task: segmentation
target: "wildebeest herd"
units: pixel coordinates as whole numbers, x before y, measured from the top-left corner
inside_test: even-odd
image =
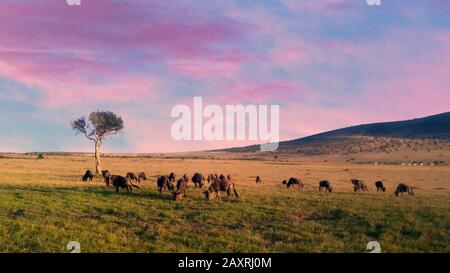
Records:
[[[411,187],[401,182],[397,187],[394,193],[397,197],[401,192],[401,194],[406,193],[411,196],[415,196],[413,191],[414,187]],[[351,184],[352,182],[354,192],[363,191],[369,191],[369,187],[362,180],[356,179],[351,179]],[[304,188],[302,181],[296,178],[292,177],[288,180],[283,180],[282,184],[287,186],[287,188],[296,185],[299,189]],[[328,180],[324,180],[319,182],[319,192],[325,191],[332,192],[331,184]],[[386,192],[386,187],[384,186],[382,181],[376,181],[375,186],[378,192]]]
[[[230,175],[224,176],[225,175],[210,174],[206,179],[204,175],[200,173],[195,173],[191,180],[186,174],[176,181],[176,176],[173,172],[168,175],[159,175],[156,180],[158,191],[161,193],[166,190],[172,191],[174,201],[179,201],[183,200],[187,197],[186,190],[190,181],[194,184],[195,188],[203,189],[207,182],[210,186],[203,191],[207,200],[215,198],[220,200],[220,192],[226,192],[229,198],[234,192],[235,197],[239,198],[234,182]],[[126,189],[127,192],[132,192],[134,188],[140,188],[137,184],[149,180],[144,172],[142,172],[137,175],[132,172],[128,172],[125,176],[117,175],[113,175],[107,170],[102,171],[102,176],[107,187],[112,185],[118,193],[122,189]],[[83,176],[81,181],[92,181],[94,177],[94,173],[90,170],[87,170]]]
[[[195,173],[190,180],[186,173],[176,181],[176,176],[173,172],[168,175],[158,175],[156,181],[158,191],[161,193],[166,190],[172,191],[173,201],[181,201],[187,198],[186,191],[190,181],[194,184],[195,188],[203,189],[207,182],[209,186],[203,192],[207,201],[214,198],[220,200],[220,193],[225,191],[230,198],[233,192],[235,197],[239,198],[234,181],[230,175],[225,176],[223,175],[211,174],[206,178],[202,173]],[[115,175],[111,175],[109,170],[102,171],[102,176],[106,185],[115,187],[117,193],[121,189],[125,189],[129,192],[133,192],[133,188],[140,188],[137,184],[147,181],[148,179],[145,173],[141,172],[137,175],[132,172],[128,172],[125,176]],[[303,181],[292,176],[289,180],[283,180],[282,184],[289,188],[296,186],[299,190],[304,188]],[[400,194],[407,193],[411,196],[414,196],[413,188],[401,182],[397,187],[394,193],[397,197]],[[369,191],[369,187],[362,180],[356,179],[351,179],[354,192],[363,191]],[[319,192],[325,191],[331,193],[333,189],[330,182],[326,180],[319,181]],[[88,169],[83,176],[81,181],[92,181],[94,177],[94,173]],[[378,192],[385,192],[386,188],[381,181],[376,181],[375,186]],[[260,176],[256,176],[256,183],[261,185],[262,181]]]

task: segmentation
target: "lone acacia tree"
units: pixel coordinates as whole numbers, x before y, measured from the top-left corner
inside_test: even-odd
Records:
[[[124,127],[124,123],[121,117],[117,116],[115,113],[108,111],[98,111],[92,112],[89,116],[89,123],[84,116],[71,122],[72,129],[76,132],[76,135],[83,134],[87,138],[95,143],[95,154],[96,172],[97,174],[101,172],[100,154],[100,149],[102,144],[106,137],[114,135],[121,131]]]

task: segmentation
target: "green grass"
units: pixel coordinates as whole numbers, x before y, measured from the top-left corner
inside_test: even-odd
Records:
[[[450,252],[449,230],[450,226],[449,200],[446,194],[420,195],[413,198],[405,196],[399,199],[388,193],[344,193],[322,194],[314,192],[299,192],[280,187],[239,187],[239,193],[244,197],[240,200],[205,201],[200,190],[191,187],[188,191],[189,199],[183,202],[172,202],[169,193],[158,194],[153,184],[131,194],[115,194],[112,188],[98,186],[74,187],[35,186],[4,184],[0,186],[0,252],[67,252],[66,246],[69,241],[79,241],[84,252],[364,252],[368,241],[379,241],[383,252]]]

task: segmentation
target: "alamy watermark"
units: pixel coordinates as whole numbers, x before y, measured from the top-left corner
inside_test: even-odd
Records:
[[[76,254],[81,253],[81,244],[79,242],[75,241],[72,241],[67,244],[66,249],[70,251],[70,253],[74,253]]]
[[[280,139],[279,112],[279,105],[243,105],[226,105],[225,110],[218,105],[212,104],[204,106],[202,97],[194,97],[194,108],[192,112],[189,106],[181,104],[173,107],[171,113],[171,118],[179,118],[172,124],[171,135],[174,140],[179,141],[185,140],[228,141],[244,140],[265,142],[265,144],[261,144],[261,151],[277,151]],[[269,114],[270,116],[270,131],[269,128]],[[208,119],[205,123],[203,119]]]
[[[367,244],[366,249],[371,251],[368,253],[382,253],[381,248],[381,246],[379,242],[377,241],[371,241]]]
[[[381,1],[382,0],[366,0],[367,4],[370,6],[380,6],[382,4]]]
[[[72,6],[80,6],[81,4],[81,0],[66,0],[67,5]]]

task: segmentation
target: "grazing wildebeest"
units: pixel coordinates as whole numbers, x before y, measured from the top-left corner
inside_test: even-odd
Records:
[[[409,196],[414,196],[413,187],[411,187],[403,183],[400,183],[397,187],[396,191],[393,193],[397,196],[398,196],[400,192],[403,196],[403,193],[407,192]]]
[[[327,191],[331,193],[332,192],[332,188],[330,182],[328,180],[324,180],[320,182],[319,183],[319,193],[320,191],[321,193],[324,188],[326,192]]]
[[[138,188],[139,190],[139,187],[133,184],[131,179],[121,176],[113,176],[113,185],[116,189],[116,192],[119,192],[119,188],[124,188],[128,191],[126,192],[132,192],[132,187]]]
[[[258,184],[262,183],[261,179],[258,175],[256,178],[256,183]]]
[[[169,178],[168,176],[158,176],[157,181],[158,190],[161,194],[162,192],[162,191],[166,189],[173,190],[174,190],[174,187],[172,182]]]
[[[110,184],[111,178],[110,172],[107,170],[103,171],[102,170],[102,175],[107,186],[111,185]]]
[[[379,191],[385,192],[386,190],[386,188],[384,186],[382,181],[378,181],[374,183],[376,184],[375,185],[377,189],[377,193]]]
[[[193,177],[192,178],[192,182],[194,183],[195,187],[197,187],[201,189],[201,187],[202,189],[205,183],[205,177],[200,173],[195,173]]]
[[[125,177],[130,179],[132,181],[136,180],[134,181],[138,182],[138,178],[135,173],[131,172],[128,172]]]
[[[234,182],[233,182],[225,177],[222,177],[225,179],[214,179],[211,184],[209,188],[202,193],[204,193],[207,200],[211,200],[214,194],[217,197],[215,198],[220,200],[220,192],[227,192],[228,199],[231,195],[232,190],[233,191],[235,195],[236,198],[239,198]]]
[[[363,181],[356,179],[351,179],[351,181],[354,186],[354,192],[361,191],[359,190],[363,191],[367,191],[369,190],[367,186]]]
[[[188,176],[186,175],[188,174],[184,174],[182,178],[183,178],[188,182],[190,180]]]
[[[138,182],[147,181],[147,178],[145,172],[141,172],[139,173],[137,178]]]
[[[173,183],[175,183],[176,177],[175,173],[172,172],[168,177],[169,180]]]
[[[207,180],[209,185],[210,184],[215,180],[213,179],[217,179],[216,178],[213,174],[211,174],[209,175],[208,176]]]
[[[91,170],[87,170],[82,178],[82,181],[92,181],[94,177],[94,175],[92,171]]]
[[[287,188],[289,188],[294,185],[297,185],[299,189],[304,188],[304,186],[301,180],[297,179],[298,178],[291,177],[288,181],[284,180],[282,183],[282,184],[287,186]]]
[[[173,201],[181,201],[187,198],[186,191],[188,180],[184,177],[177,181],[176,189],[173,193]]]

